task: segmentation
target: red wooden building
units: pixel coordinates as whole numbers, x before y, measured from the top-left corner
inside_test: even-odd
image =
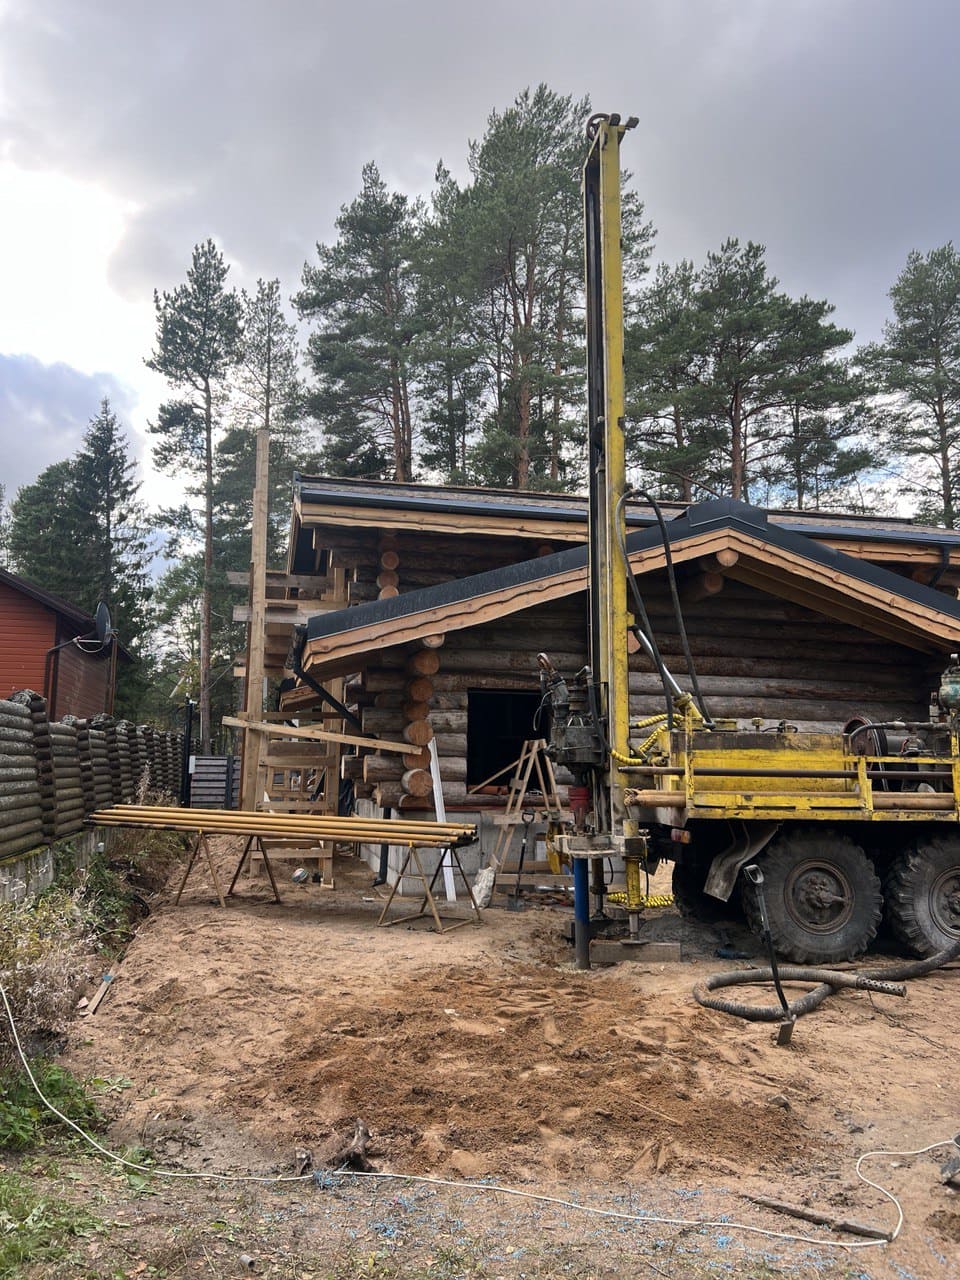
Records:
[[[0,568],[0,699],[25,687],[43,693],[48,702],[48,715],[51,720],[70,714],[85,718],[112,709],[112,683],[114,668],[110,651],[113,646],[105,646],[96,641],[96,620],[68,602],[21,577]]]

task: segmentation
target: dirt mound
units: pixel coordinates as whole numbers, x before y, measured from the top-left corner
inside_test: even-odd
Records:
[[[192,878],[179,908],[163,897],[131,947],[99,1012],[79,1024],[68,1061],[77,1071],[128,1078],[133,1086],[117,1094],[112,1142],[145,1146],[162,1160],[195,1169],[290,1170],[296,1149],[310,1149],[317,1165],[331,1160],[361,1119],[371,1133],[369,1156],[381,1170],[567,1188],[620,1189],[676,1183],[678,1193],[758,1191],[833,1209],[841,1216],[890,1217],[890,1207],[852,1176],[855,1157],[868,1149],[909,1150],[949,1136],[959,1128],[951,1085],[960,1048],[956,972],[945,971],[911,985],[907,1001],[845,992],[799,1023],[789,1048],[777,1048],[771,1028],[703,1010],[690,997],[693,983],[728,963],[710,959],[717,937],[667,911],[650,917],[649,933],[681,941],[683,963],[637,962],[577,973],[562,935],[570,907],[486,911],[483,922],[438,936],[424,921],[385,930],[375,925],[383,900],[370,886],[371,873],[359,863],[343,860],[335,891],[286,883],[279,907],[259,881],[244,881],[224,912],[199,874]],[[871,1169],[900,1194],[918,1238],[900,1257],[918,1276],[946,1274],[923,1261],[955,1247],[955,1194],[939,1184],[933,1155],[918,1162],[886,1160]],[[223,865],[233,865],[237,852],[222,844]]]

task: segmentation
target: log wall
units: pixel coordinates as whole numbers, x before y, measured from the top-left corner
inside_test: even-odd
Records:
[[[784,720],[803,730],[836,730],[857,714],[875,720],[927,718],[930,692],[937,686],[943,662],[727,579],[720,592],[685,603],[684,618],[701,688],[711,714],[747,723],[756,716],[769,726]],[[422,723],[424,702],[429,707],[427,721],[438,752],[445,802],[452,808],[477,807],[497,802],[489,797],[468,797],[466,777],[469,689],[538,690],[536,654],[547,651],[558,670],[571,675],[586,663],[587,594],[582,593],[566,601],[534,608],[490,624],[447,634],[437,667],[411,705],[410,655],[385,652],[352,687],[354,696],[371,704],[363,710],[364,731],[384,737],[403,735],[410,723]],[[419,796],[403,786],[408,771],[429,766],[412,744],[410,757],[374,755],[345,766],[360,783],[360,791],[389,807],[429,807],[429,789]],[[655,583],[644,581],[645,602],[665,661],[683,688],[691,688],[665,581]],[[663,709],[663,692],[652,662],[641,652],[630,657],[631,716],[639,718]]]

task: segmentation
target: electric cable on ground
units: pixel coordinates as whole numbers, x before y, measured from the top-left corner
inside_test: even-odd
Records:
[[[294,1175],[245,1175],[160,1169],[129,1160],[105,1147],[57,1108],[43,1093],[34,1076],[22,1046],[5,988],[0,983],[0,995],[18,1057],[36,1094],[47,1109],[98,1152],[117,1165],[154,1177],[200,1181],[254,1183],[269,1185],[312,1182],[321,1187],[329,1186],[332,1177],[370,1178],[447,1187],[457,1191],[476,1191],[515,1197],[564,1208],[595,1216],[633,1223],[638,1226],[657,1225],[742,1232],[784,1241],[847,1251],[884,1246],[897,1238],[905,1221],[902,1206],[894,1194],[862,1173],[862,1165],[869,1159],[880,1157],[911,1158],[947,1146],[955,1146],[955,1139],[944,1139],[914,1151],[872,1151],[861,1154],[855,1166],[856,1176],[887,1199],[897,1210],[896,1226],[882,1238],[853,1241],[839,1241],[773,1230],[726,1219],[693,1219],[647,1214],[630,1213],[587,1205],[562,1198],[494,1183],[460,1181],[425,1175],[372,1171],[313,1172]]]

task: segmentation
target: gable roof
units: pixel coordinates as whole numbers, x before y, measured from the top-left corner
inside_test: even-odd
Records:
[[[925,653],[942,653],[960,644],[960,601],[896,573],[843,553],[791,528],[771,522],[764,511],[725,498],[693,506],[666,524],[673,561],[678,564],[722,553],[725,575]],[[587,548],[579,547],[364,605],[313,616],[308,621],[302,647],[301,663],[315,676],[355,669],[370,650],[407,643],[428,635],[467,628],[587,589]],[[659,527],[639,529],[626,537],[627,552],[633,572],[638,576],[665,567],[666,558]]]
[[[294,473],[294,530],[292,553],[296,559],[298,535],[319,526],[342,529],[410,529],[412,523],[419,533],[531,538],[571,544],[585,544],[587,537],[587,498],[578,494],[448,486],[307,476]],[[918,525],[906,518],[811,511],[769,511],[768,523],[790,529],[865,559],[923,564],[938,576],[960,569],[960,531]],[[657,523],[652,507],[639,498],[626,503],[625,518],[627,528],[649,528]],[[660,504],[667,519],[685,514],[687,504],[666,501]],[[305,541],[312,551],[312,538]]]

